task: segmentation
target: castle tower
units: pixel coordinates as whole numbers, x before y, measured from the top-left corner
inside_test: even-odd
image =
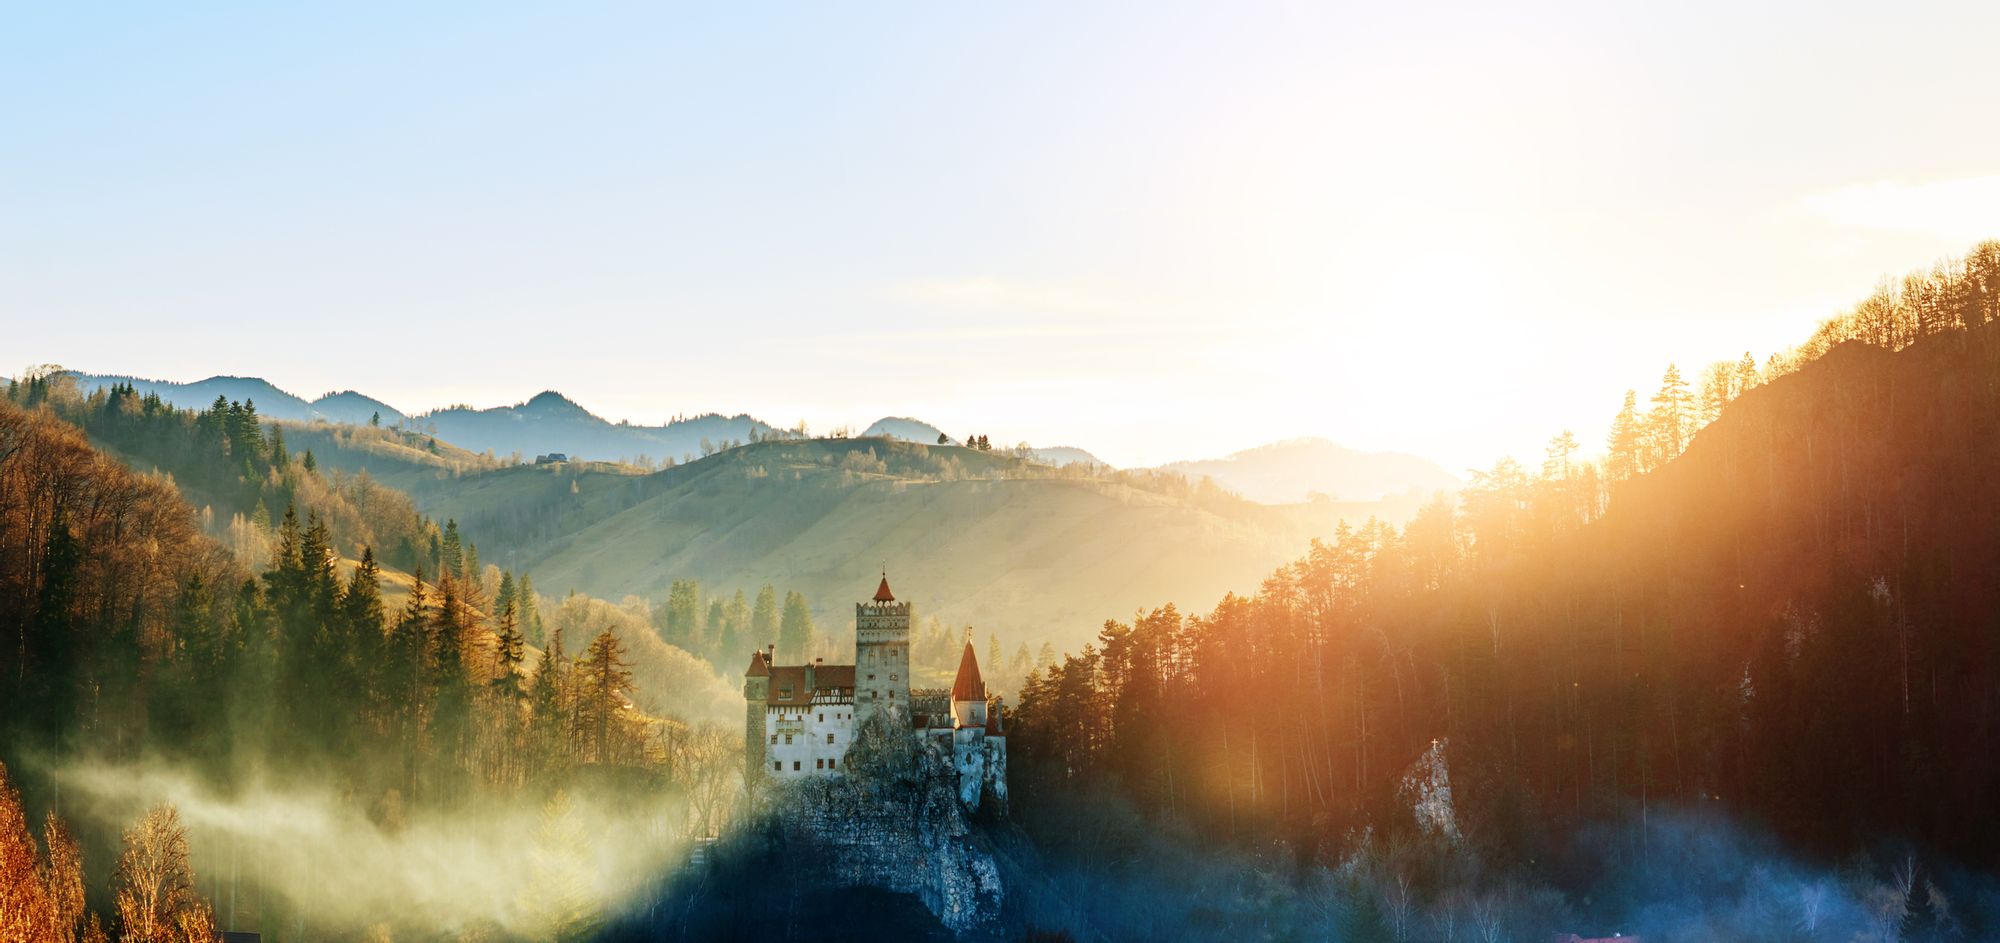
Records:
[[[951,694],[951,707],[954,729],[979,728],[983,731],[987,723],[987,701],[986,692],[978,665],[970,628],[967,628],[967,636],[960,663]]]
[[[767,737],[766,722],[770,680],[770,651],[766,649],[753,652],[752,660],[745,674],[744,695],[746,699],[746,771],[752,781],[763,776],[765,770]]]
[[[884,574],[872,601],[856,604],[855,717],[858,726],[864,724],[884,707],[892,706],[907,714],[909,695],[909,650],[911,615],[910,603],[896,601]]]

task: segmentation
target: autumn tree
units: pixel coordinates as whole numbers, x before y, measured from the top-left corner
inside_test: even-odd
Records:
[[[592,739],[594,761],[601,764],[610,761],[616,741],[614,736],[619,712],[631,694],[632,676],[625,658],[622,644],[607,627],[592,641],[583,657],[577,664],[576,686],[579,694],[578,715]]]
[[[187,833],[174,806],[161,804],[148,812],[138,823],[126,830],[116,876],[116,905],[124,943],[207,943],[218,936],[212,911],[197,893],[194,875],[189,863]]]

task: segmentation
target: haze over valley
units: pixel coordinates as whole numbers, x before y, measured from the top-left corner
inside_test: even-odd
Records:
[[[1291,943],[1973,943],[2000,928],[2000,170],[1998,5],[1569,3],[794,6],[305,3],[19,8],[0,33],[0,939],[0,943],[882,943]]]

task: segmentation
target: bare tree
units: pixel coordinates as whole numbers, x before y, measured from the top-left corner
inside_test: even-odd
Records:
[[[162,804],[154,808],[124,834],[124,850],[118,865],[116,902],[125,943],[206,943],[218,938],[213,913],[197,893],[194,876],[188,860],[187,833],[174,806]]]

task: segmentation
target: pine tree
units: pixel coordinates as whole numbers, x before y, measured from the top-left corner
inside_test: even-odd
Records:
[[[1694,417],[1689,389],[1675,365],[1670,364],[1663,376],[1660,390],[1653,397],[1647,425],[1650,459],[1646,464],[1647,469],[1661,466],[1679,455],[1684,449],[1691,432]]]
[[[1637,412],[1635,391],[1627,390],[1621,407],[1613,420],[1607,443],[1606,476],[1615,482],[1627,479],[1639,473],[1643,430],[1642,422]]]
[[[701,618],[699,582],[691,580],[677,579],[672,581],[662,614],[664,623],[664,638],[668,642],[691,652],[705,651]]]
[[[787,591],[782,618],[777,634],[778,656],[783,661],[809,661],[812,656],[814,628],[809,607],[804,597],[795,591]]]
[[[514,600],[510,598],[503,603],[496,618],[495,674],[491,682],[494,692],[511,717],[524,695],[521,678],[521,666],[524,656],[523,640],[518,627]]]
[[[567,728],[565,687],[566,675],[563,628],[559,620],[551,633],[538,665],[529,693],[531,716],[531,736],[536,760],[543,771],[550,771],[559,766],[564,754],[564,732]]]
[[[441,569],[440,576],[462,577],[464,573],[464,556],[459,529],[455,519],[448,519],[443,532],[439,561]]]
[[[779,633],[779,614],[774,587],[766,583],[758,592],[751,618],[749,644],[758,648],[777,641]]]
[[[530,578],[525,572],[520,578],[515,590],[519,620],[524,638],[537,645],[545,639],[544,626],[540,616],[537,596]]]
[[[619,709],[630,693],[632,680],[629,664],[623,659],[623,646],[607,627],[593,640],[584,657],[577,665],[577,688],[582,701],[582,716],[593,739],[595,763],[603,764],[609,762],[611,755],[613,728]]]

